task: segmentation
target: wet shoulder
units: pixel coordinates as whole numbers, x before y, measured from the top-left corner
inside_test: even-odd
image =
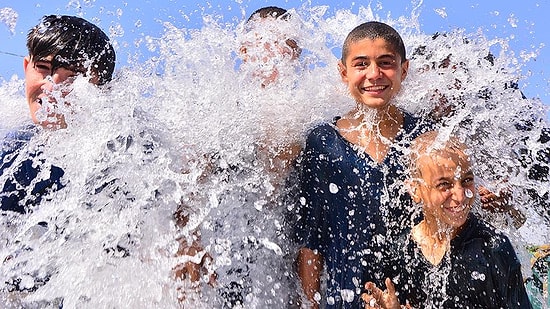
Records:
[[[419,135],[428,131],[436,129],[434,123],[428,119],[415,116],[403,110],[403,127],[404,135],[408,137],[408,139],[414,139]]]
[[[497,231],[487,222],[472,215],[468,220],[464,229],[456,238],[455,245],[466,247],[480,246],[493,255],[506,255],[515,257],[515,253],[512,245],[507,236]]]
[[[336,129],[335,125],[330,123],[323,123],[312,130],[309,134],[307,139],[306,148],[310,150],[320,150],[328,147],[331,148],[336,144],[342,142],[339,134]]]

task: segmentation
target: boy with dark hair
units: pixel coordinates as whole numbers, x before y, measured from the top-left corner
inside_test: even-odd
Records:
[[[219,200],[220,206],[210,212],[212,220],[210,231],[204,231],[202,227],[192,232],[192,239],[179,238],[179,248],[177,256],[197,256],[204,254],[202,258],[191,260],[177,265],[174,269],[176,280],[188,281],[197,286],[204,282],[204,276],[209,275],[209,284],[215,285],[220,296],[221,307],[226,308],[248,307],[255,303],[259,293],[268,288],[262,281],[254,281],[264,257],[260,242],[255,240],[252,221],[262,217],[265,212],[260,212],[250,204],[258,200],[258,195],[242,197],[243,190],[233,184],[250,180],[253,172],[247,164],[253,164],[257,168],[276,177],[285,178],[299,151],[299,145],[280,147],[270,140],[263,139],[255,146],[254,163],[250,162],[250,156],[243,157],[243,162],[227,164],[234,161],[225,159],[223,153],[205,155],[206,167],[200,179],[202,192],[196,194],[193,203],[198,202],[208,186],[216,185],[221,179],[229,185]],[[298,46],[296,33],[291,16],[286,9],[273,6],[256,9],[246,20],[240,38],[240,72],[249,73],[245,78],[247,83],[257,82],[260,90],[276,85],[280,86],[293,76],[285,75],[295,70],[301,50]],[[178,227],[184,227],[189,219],[189,213],[193,206],[181,204],[176,214]],[[230,240],[231,245],[225,252],[205,252],[205,248],[216,246],[220,237]],[[215,275],[208,267],[209,262],[220,257],[227,259],[227,255],[231,257],[233,263],[217,268]],[[228,232],[227,215],[241,217],[233,223],[230,228],[241,231],[235,235]],[[188,296],[185,289],[180,289],[179,294],[183,304]],[[238,207],[233,206],[238,199],[244,203]],[[239,236],[243,233],[247,233],[247,237]],[[275,204],[275,198],[268,203]],[[227,233],[232,236],[223,236]]]
[[[42,18],[41,22],[29,31],[27,38],[27,44],[29,55],[25,57],[23,62],[25,75],[25,93],[31,116],[34,123],[45,129],[57,129],[67,127],[63,114],[55,112],[57,104],[65,104],[57,101],[60,97],[53,94],[61,92],[62,98],[69,90],[65,88],[73,81],[76,76],[83,75],[89,78],[90,84],[103,85],[111,80],[115,64],[115,52],[106,34],[96,26],[81,18],[72,16],[50,15]],[[37,125],[30,125],[9,134],[3,141],[0,150],[0,185],[2,189],[0,196],[0,209],[22,213],[28,212],[33,206],[38,205],[45,194],[63,187],[62,177],[64,172],[60,167],[44,164],[44,159],[39,159],[40,149],[27,149],[26,145],[40,129]]]
[[[263,7],[253,12],[249,17],[247,21],[247,23],[257,18],[262,18],[260,19],[271,17],[276,19],[280,18],[281,19],[287,20],[290,18],[290,14],[287,14],[287,10],[279,7],[273,6],[266,6],[268,7]]]
[[[440,136],[437,132],[431,131],[416,138],[411,147],[411,170],[409,184],[409,193],[415,202],[421,204],[424,216],[422,221],[404,233],[394,245],[394,249],[391,255],[394,259],[395,278],[398,283],[395,288],[390,278],[386,279],[387,292],[382,291],[372,282],[365,283],[366,290],[372,292],[363,295],[367,308],[401,308],[400,303],[417,308],[531,308],[523,282],[520,263],[509,240],[505,235],[498,233],[488,224],[477,218],[470,210],[475,200],[475,186],[473,168],[464,145],[457,138]],[[395,294],[397,289],[399,298]]]
[[[309,134],[299,169],[301,170],[298,233],[302,247],[298,252],[297,267],[304,295],[312,308],[323,306],[330,308],[358,308],[361,303],[360,295],[364,277],[375,282],[385,278],[388,271],[383,264],[388,245],[395,234],[410,221],[410,215],[406,209],[410,201],[399,189],[404,170],[401,160],[402,150],[423,129],[420,121],[395,106],[394,101],[408,72],[409,62],[406,57],[403,41],[395,29],[386,24],[378,22],[367,22],[353,29],[346,38],[339,67],[341,79],[347,84],[349,92],[356,102],[356,108],[333,123],[321,125]],[[326,273],[326,292],[321,291],[321,273]],[[396,201],[402,201],[398,207],[392,204]]]
[[[299,62],[296,60],[300,57],[302,50],[298,45],[296,35],[292,35],[296,31],[295,26],[287,10],[273,6],[261,8],[252,13],[246,22],[245,31],[241,45],[240,50],[244,71],[251,71],[253,77],[259,78],[261,82],[261,87],[264,88],[279,81],[284,78],[286,74],[294,71]]]

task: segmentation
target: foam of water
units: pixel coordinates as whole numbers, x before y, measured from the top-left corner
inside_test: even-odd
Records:
[[[160,52],[158,57],[120,70],[108,89],[99,90],[80,79],[75,82],[73,92],[65,99],[72,103],[66,115],[69,128],[53,132],[43,132],[31,140],[31,146],[45,144],[42,159],[65,170],[66,186],[26,216],[7,214],[0,221],[0,257],[13,256],[0,265],[1,278],[21,278],[20,285],[34,292],[6,293],[0,297],[10,307],[53,307],[62,300],[66,308],[146,308],[151,307],[178,308],[182,289],[186,305],[197,308],[220,307],[231,283],[238,283],[245,292],[240,295],[244,308],[283,307],[294,299],[296,289],[292,266],[293,249],[286,237],[284,211],[293,206],[284,197],[285,162],[274,159],[285,147],[303,143],[306,132],[316,124],[348,111],[353,105],[337,75],[336,62],[332,49],[339,47],[347,33],[363,20],[381,20],[393,25],[402,33],[411,55],[414,46],[431,46],[432,60],[419,57],[413,63],[398,103],[410,112],[423,113],[433,107],[433,85],[454,85],[459,78],[461,87],[441,87],[440,92],[448,98],[461,98],[465,105],[448,123],[472,144],[484,183],[494,190],[517,183],[548,192],[549,186],[526,180],[526,175],[509,154],[527,136],[527,146],[534,151],[541,123],[529,132],[520,132],[509,124],[545,115],[543,105],[535,100],[523,100],[518,92],[502,87],[505,83],[517,78],[522,64],[507,50],[506,41],[491,41],[476,33],[452,32],[439,41],[418,30],[416,18],[382,19],[374,15],[370,8],[362,8],[357,15],[343,9],[328,17],[326,7],[313,7],[297,12],[290,31],[304,50],[298,64],[283,58],[266,66],[283,64],[278,81],[261,88],[262,79],[255,77],[256,66],[242,63],[238,50],[247,36],[244,24],[228,25],[206,20],[203,29],[179,29],[167,23],[165,35],[149,43]],[[200,290],[172,279],[172,270],[182,259],[175,256],[178,237],[193,238],[195,229],[200,231],[200,243],[213,258],[209,271],[218,274],[217,289],[204,284]],[[21,79],[2,83],[0,88],[1,130],[7,132],[27,120]],[[452,70],[421,70],[434,59],[443,59],[450,53],[459,66]],[[175,226],[173,213],[182,206],[189,215],[189,223],[183,228]],[[534,240],[529,232],[514,238],[520,249],[523,244],[547,240],[547,233]],[[527,200],[520,210],[540,218]],[[493,50],[494,64],[479,58]],[[481,100],[478,94],[489,89],[492,94],[488,100]],[[528,223],[527,228],[540,230],[545,223]],[[7,289],[7,283],[2,279],[0,289]],[[497,181],[509,174],[506,184]],[[466,36],[470,43],[461,44]]]
[[[11,8],[7,7],[3,7],[5,8],[0,8],[0,22],[5,24],[8,28],[13,35],[15,32],[15,27],[17,22],[18,14],[16,11]]]

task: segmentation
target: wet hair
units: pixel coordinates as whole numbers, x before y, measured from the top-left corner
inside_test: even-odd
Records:
[[[350,45],[364,39],[374,40],[380,38],[386,41],[390,46],[401,58],[401,63],[406,62],[406,52],[404,43],[398,32],[390,26],[384,23],[375,21],[371,21],[362,24],[353,29],[347,36],[343,44],[341,61],[344,65],[350,49]]]
[[[248,22],[255,18],[259,17],[262,18],[272,17],[276,19],[280,19],[287,20],[292,16],[288,14],[287,10],[279,7],[273,6],[267,6],[269,7],[265,7],[258,9],[251,14],[247,21]]]
[[[454,136],[445,136],[441,135],[436,131],[428,131],[415,138],[410,148],[409,162],[410,174],[413,178],[422,177],[418,163],[421,158],[426,156],[443,155],[455,155],[464,160],[469,161],[467,154],[467,146]]]
[[[116,57],[114,49],[105,33],[95,25],[81,18],[73,16],[57,15],[49,15],[42,18],[40,23],[31,29],[27,36],[27,44],[28,52],[32,59],[36,59],[40,60],[49,56],[53,56],[52,63],[52,70],[62,67],[71,70],[83,73],[90,71],[98,76],[98,84],[102,85],[111,80],[114,69]]]

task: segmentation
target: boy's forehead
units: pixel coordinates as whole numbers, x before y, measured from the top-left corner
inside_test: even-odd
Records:
[[[245,28],[245,36],[252,34],[256,36],[261,35],[273,35],[283,37],[292,37],[296,36],[296,28],[291,22],[273,17],[270,16],[266,17],[261,17],[259,16],[255,17],[248,22]]]
[[[466,172],[471,172],[471,165],[469,159],[465,153],[459,152],[443,152],[441,153],[434,153],[421,156],[418,160],[418,165],[419,169],[424,170],[428,170],[436,174],[443,174],[447,172],[453,172],[460,167],[461,172],[468,173]]]
[[[354,58],[358,56],[374,57],[383,56],[392,56],[399,59],[399,55],[393,46],[386,41],[382,38],[371,39],[367,38],[364,38],[359,40],[350,42],[349,49],[348,58]]]

